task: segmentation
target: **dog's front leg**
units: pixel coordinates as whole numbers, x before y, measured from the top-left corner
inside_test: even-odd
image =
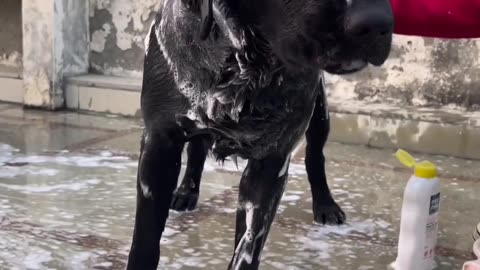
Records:
[[[316,222],[324,224],[344,224],[346,215],[332,197],[327,181],[325,165],[324,147],[327,141],[330,129],[330,121],[325,96],[325,89],[321,89],[320,95],[317,97],[316,104],[309,126],[306,132],[306,138],[307,142],[306,151],[305,163],[312,194],[314,219]]]
[[[180,171],[181,165],[181,155],[184,144],[184,136],[182,130],[173,123],[155,123],[154,127],[150,129],[146,129],[142,144],[137,177],[137,205],[134,231],[132,244],[127,265],[127,270],[150,270],[157,269],[160,252],[159,242],[165,227],[173,192],[175,188]]]
[[[249,160],[248,164],[243,174],[240,185],[239,192],[239,206],[237,210],[235,245],[235,249],[233,257],[229,266],[229,270],[257,270],[260,263],[260,255],[269,232],[271,224],[273,220],[281,198],[283,194],[287,180],[290,155],[275,155],[262,160]]]
[[[181,184],[174,193],[171,208],[172,210],[181,211],[191,211],[195,209],[197,205],[199,196],[200,186],[202,174],[207,155],[209,150],[213,144],[211,138],[200,137],[192,138],[187,148],[187,158],[188,156],[187,166],[184,177]]]

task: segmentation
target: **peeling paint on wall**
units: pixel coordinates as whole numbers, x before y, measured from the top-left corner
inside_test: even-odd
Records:
[[[143,67],[144,46],[143,41],[151,21],[159,7],[161,0],[147,0],[143,1],[121,0],[90,0],[90,22],[91,44],[91,71],[96,73],[119,76],[132,76],[137,77],[141,76]]]
[[[340,102],[360,100],[377,103],[388,103],[398,105],[409,105],[435,107],[447,105],[465,110],[473,110],[480,109],[480,40],[446,40],[412,37],[395,36],[394,44],[390,58],[382,68],[372,67],[357,74],[342,77],[336,76],[328,76],[330,96],[333,100]]]
[[[104,24],[102,30],[98,30],[93,33],[92,32],[91,45],[91,49],[93,52],[102,53],[104,50],[107,36],[111,34],[111,28],[110,24]]]

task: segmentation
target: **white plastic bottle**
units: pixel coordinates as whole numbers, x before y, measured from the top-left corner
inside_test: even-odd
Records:
[[[427,161],[416,163],[413,157],[403,150],[399,150],[396,155],[399,161],[406,166],[414,169],[414,173],[408,182],[404,192],[402,209],[401,214],[401,221],[397,257],[395,262],[391,264],[391,268],[398,270],[432,270],[434,266],[435,248],[437,243],[438,221],[438,214],[440,203],[440,186],[437,177],[435,165]]]

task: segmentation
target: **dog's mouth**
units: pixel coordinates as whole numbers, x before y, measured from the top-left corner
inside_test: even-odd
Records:
[[[361,59],[355,59],[351,60],[346,60],[335,63],[326,64],[323,69],[327,72],[332,74],[341,75],[354,73],[359,71],[363,69],[369,65],[368,61]],[[320,64],[321,59],[318,59],[316,63]]]

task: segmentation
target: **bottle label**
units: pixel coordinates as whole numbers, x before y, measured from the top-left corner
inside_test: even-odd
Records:
[[[440,193],[434,194],[436,195],[431,196],[430,203],[429,215],[431,215],[437,213],[439,209],[440,199]]]
[[[437,217],[433,217],[429,219],[426,230],[426,242],[425,242],[423,258],[426,259],[433,259],[436,243],[437,234],[438,230],[438,222],[436,218]]]
[[[432,196],[431,195],[429,213],[430,215],[427,221],[426,232],[426,239],[424,250],[423,258],[428,260],[432,260],[434,256],[434,251],[436,244],[437,240],[438,226],[438,214],[440,203],[440,193],[438,193]]]

